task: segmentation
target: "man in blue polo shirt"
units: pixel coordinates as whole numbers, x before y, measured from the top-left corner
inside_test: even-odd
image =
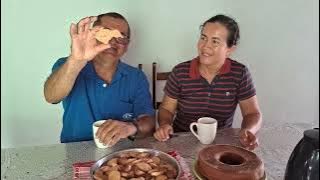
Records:
[[[147,78],[143,72],[120,61],[120,58],[127,50],[130,39],[130,28],[126,19],[121,15],[117,13],[108,13],[93,17],[88,17],[83,19],[76,24],[72,24],[70,28],[71,42],[71,52],[70,56],[59,59],[54,65],[52,69],[52,73],[44,84],[44,94],[47,102],[55,104],[61,101],[64,109],[63,122],[63,126],[60,139],[62,143],[70,142],[91,140],[93,139],[92,124],[98,120],[108,120],[98,129],[97,136],[100,141],[111,146],[117,143],[120,139],[138,135],[145,136],[153,132],[155,125],[154,116]],[[109,44],[102,44],[95,39],[95,33],[102,28],[106,28],[112,30],[116,29],[121,33],[123,37],[110,39]],[[93,22],[93,28],[89,27]]]

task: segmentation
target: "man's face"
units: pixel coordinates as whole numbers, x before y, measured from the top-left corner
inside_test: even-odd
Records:
[[[232,50],[232,49],[227,46],[228,31],[224,26],[219,23],[206,23],[202,30],[200,38],[198,42],[198,52],[200,59],[200,63],[207,65],[211,65],[224,62],[224,61],[230,54]]]
[[[130,35],[128,33],[129,29],[128,24],[123,19],[115,18],[107,16],[105,16],[101,18],[100,24],[97,25],[112,30],[117,29],[122,35],[124,39],[121,40],[117,40],[114,38],[108,42],[111,46],[111,47],[105,50],[96,56],[100,57],[99,58],[111,60],[118,60],[127,50],[129,42],[128,36]]]

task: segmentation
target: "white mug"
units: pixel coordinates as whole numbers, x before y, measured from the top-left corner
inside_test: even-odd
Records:
[[[110,146],[106,145],[105,145],[99,141],[99,140],[96,136],[96,132],[97,132],[99,128],[106,120],[101,120],[94,122],[92,126],[93,128],[93,138],[95,143],[98,148],[107,148]]]
[[[202,144],[211,144],[214,140],[216,135],[217,127],[217,120],[213,118],[209,117],[202,117],[197,120],[197,122],[194,122],[190,124],[190,130],[199,140]],[[195,126],[197,126],[197,133],[195,132],[193,128]]]

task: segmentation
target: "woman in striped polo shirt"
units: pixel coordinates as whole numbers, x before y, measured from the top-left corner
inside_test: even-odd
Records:
[[[223,15],[217,15],[205,21],[201,27],[201,35],[198,41],[198,56],[189,61],[184,62],[179,64],[174,67],[168,79],[164,90],[165,94],[161,105],[159,109],[158,119],[159,127],[154,134],[155,138],[160,141],[166,141],[173,132],[180,132],[189,131],[189,125],[201,117],[214,117],[218,122],[218,129],[232,127],[233,119],[237,105],[239,104],[242,113],[243,119],[239,136],[241,144],[251,150],[258,146],[258,141],[256,134],[260,128],[262,123],[262,118],[256,95],[256,91],[250,74],[246,66],[236,61],[229,58],[230,54],[234,51],[239,39],[239,31],[238,24],[230,17]]]

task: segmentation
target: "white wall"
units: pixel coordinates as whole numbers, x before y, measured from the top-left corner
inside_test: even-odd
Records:
[[[27,1],[19,0],[3,0],[1,4],[1,37],[1,142],[1,147],[11,147],[58,143],[61,127],[62,105],[50,105],[45,102],[43,96],[43,84],[50,71],[52,65],[56,59],[69,53],[69,41],[68,30],[70,22],[76,22],[84,16],[93,15],[105,12],[116,11],[127,17],[132,29],[132,41],[128,52],[125,57],[128,63],[134,65],[142,63],[149,67],[154,60],[160,64],[160,69],[165,71],[170,70],[176,64],[196,56],[196,44],[199,33],[199,25],[205,20],[218,13],[225,13],[234,17],[239,22],[241,35],[240,44],[233,57],[239,61],[249,66],[255,82],[260,103],[264,116],[265,125],[292,122],[305,122],[319,126],[319,60],[319,2],[315,0],[245,0],[241,1],[223,0],[192,0],[188,1],[180,0],[149,0],[132,1],[128,0],[90,1],[71,0],[67,1],[60,0],[52,1],[31,0]],[[239,126],[241,119],[238,113],[235,126]]]

